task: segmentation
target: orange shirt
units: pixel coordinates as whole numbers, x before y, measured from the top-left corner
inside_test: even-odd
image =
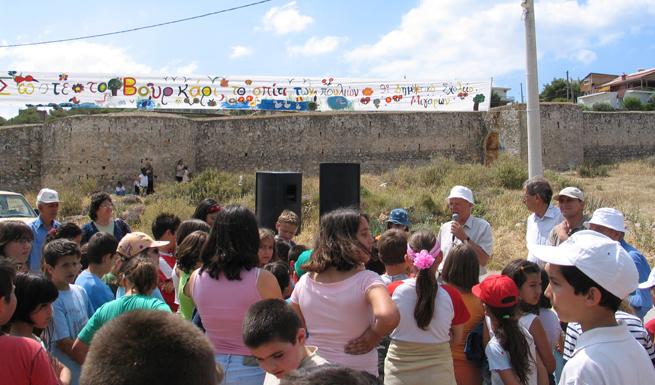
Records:
[[[483,321],[484,317],[484,309],[481,301],[471,293],[464,293],[460,291],[461,297],[470,315],[470,317],[468,321],[464,323],[464,331],[462,339],[451,346],[452,355],[454,360],[466,360],[464,349],[467,337],[471,330],[475,328],[476,325]]]

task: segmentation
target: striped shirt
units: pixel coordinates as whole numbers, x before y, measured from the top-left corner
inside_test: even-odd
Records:
[[[651,361],[655,360],[655,348],[650,336],[644,327],[642,322],[638,317],[622,311],[617,311],[615,315],[617,323],[626,325],[631,334],[644,348],[648,354]],[[565,337],[563,358],[566,361],[570,360],[576,347],[578,337],[583,333],[579,323],[568,323]]]

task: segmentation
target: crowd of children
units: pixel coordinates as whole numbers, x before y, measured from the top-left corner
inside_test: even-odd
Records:
[[[643,315],[630,306],[637,287],[655,296],[655,268],[647,279],[640,279],[637,263],[621,242],[595,229],[570,231],[556,246],[528,244],[530,258],[510,261],[499,274],[483,274],[491,244],[485,223],[478,223],[484,234],[473,241],[464,223],[450,223],[451,235],[423,228],[412,231],[409,213],[403,209],[391,209],[384,232],[373,239],[368,216],[351,208],[336,209],[321,218],[319,231],[311,248],[294,242],[300,223],[297,213],[284,209],[273,229],[260,228],[252,211],[240,205],[223,206],[209,198],[200,202],[192,218],[183,221],[172,213],[160,213],[151,224],[152,235],[131,231],[118,239],[110,232],[98,231],[79,244],[82,232],[69,225],[58,237],[54,231],[42,248],[42,273],[28,272],[32,230],[13,221],[0,223],[0,384],[223,384],[227,385],[322,384],[454,385],[655,384],[654,320],[643,326]],[[457,185],[450,196],[462,200],[463,212],[473,203],[472,192]],[[619,214],[603,209],[588,222],[604,224],[596,218]]]

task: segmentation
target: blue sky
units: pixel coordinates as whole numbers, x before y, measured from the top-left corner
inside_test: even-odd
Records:
[[[524,33],[520,0],[439,0],[407,1],[339,0],[327,1],[313,0],[283,1],[275,0],[258,6],[159,28],[76,42],[17,48],[0,48],[0,69],[44,72],[85,72],[127,74],[269,75],[322,77],[326,76],[429,80],[463,79],[468,80],[494,78],[494,85],[512,87],[510,94],[520,100],[520,83],[525,81]],[[655,0],[537,0],[536,5],[540,86],[569,72],[573,79],[582,78],[589,72],[620,73],[655,67]],[[4,18],[0,36],[0,44],[13,44],[107,32],[183,18],[249,3],[249,0],[211,1],[138,1],[86,2],[58,0],[15,3],[15,16]],[[11,116],[16,112],[0,106],[0,115]]]

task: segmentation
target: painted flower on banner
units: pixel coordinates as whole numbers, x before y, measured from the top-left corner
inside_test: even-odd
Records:
[[[73,87],[72,88],[75,93],[79,93],[83,91],[84,90],[84,86],[81,84],[80,83],[73,85]]]

